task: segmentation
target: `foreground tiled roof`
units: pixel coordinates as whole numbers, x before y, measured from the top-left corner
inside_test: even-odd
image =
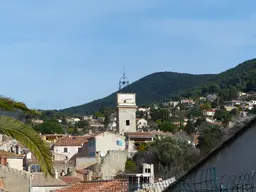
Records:
[[[72,176],[61,176],[60,179],[67,184],[74,184],[82,181],[80,178]]]
[[[50,177],[44,177],[46,176],[42,173],[38,173],[40,172],[36,173],[32,173],[31,176],[31,183],[32,187],[36,187],[53,186],[66,186],[66,182],[65,184],[61,179],[52,177],[48,176]]]
[[[62,138],[61,138],[56,141],[55,146],[80,146],[84,144],[86,141],[87,143],[87,139],[91,137],[85,136],[67,136]]]
[[[24,155],[12,153],[7,151],[1,150],[0,151],[0,156],[11,157],[23,158],[24,156]]]
[[[72,185],[69,187],[56,190],[53,192],[73,192],[71,191],[80,192],[128,192],[128,181],[126,180],[107,180],[105,181],[98,181],[82,182]]]

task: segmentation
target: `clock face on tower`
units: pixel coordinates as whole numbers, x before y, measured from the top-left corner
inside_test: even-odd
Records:
[[[135,94],[134,94],[118,93],[117,97],[117,101],[118,105],[123,105],[121,104],[128,105],[136,105],[135,96]]]

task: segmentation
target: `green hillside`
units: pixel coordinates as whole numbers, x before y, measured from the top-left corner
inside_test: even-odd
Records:
[[[240,90],[244,90],[251,91],[256,88],[256,59],[253,59],[240,64],[236,67],[216,75],[210,74],[196,75],[180,73],[170,72],[160,72],[152,74],[142,78],[126,87],[119,92],[129,92],[136,93],[137,104],[139,105],[150,104],[154,102],[164,101],[173,97],[196,97],[203,94],[214,92],[220,93],[227,90],[233,86]],[[77,114],[82,115],[91,114],[100,109],[101,107],[114,106],[116,105],[116,92],[104,98],[97,100],[78,106],[67,108],[59,111],[68,114]]]

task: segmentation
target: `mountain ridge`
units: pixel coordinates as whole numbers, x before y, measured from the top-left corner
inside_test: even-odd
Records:
[[[121,92],[132,92],[136,93],[136,98],[138,105],[143,105],[170,99],[172,97],[178,95],[182,97],[192,97],[202,93],[202,90],[206,87],[216,86],[220,89],[226,89],[230,86],[236,86],[240,89],[245,89],[246,85],[248,81],[252,80],[252,86],[254,85],[256,76],[256,59],[251,59],[239,64],[235,67],[229,69],[223,72],[216,74],[195,74],[175,72],[156,72],[145,76],[141,78],[119,91],[114,92],[107,96],[81,105],[71,107],[64,109],[58,111],[69,114],[74,114],[85,115],[92,114],[100,109],[100,108],[109,106],[110,107],[114,107],[116,103],[116,93]]]

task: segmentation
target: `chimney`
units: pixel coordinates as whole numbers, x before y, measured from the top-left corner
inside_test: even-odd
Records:
[[[5,186],[4,179],[2,176],[0,179],[0,191],[3,190],[4,186]]]
[[[154,164],[152,164],[150,165],[151,173],[150,171],[151,176],[150,177],[150,183],[153,184],[154,182]]]
[[[86,176],[85,181],[91,181],[92,179],[92,171],[90,170],[88,170],[87,174],[84,176]]]
[[[92,134],[92,130],[90,128],[89,133],[90,134]]]
[[[58,172],[59,171],[55,170],[55,179],[58,179]]]

